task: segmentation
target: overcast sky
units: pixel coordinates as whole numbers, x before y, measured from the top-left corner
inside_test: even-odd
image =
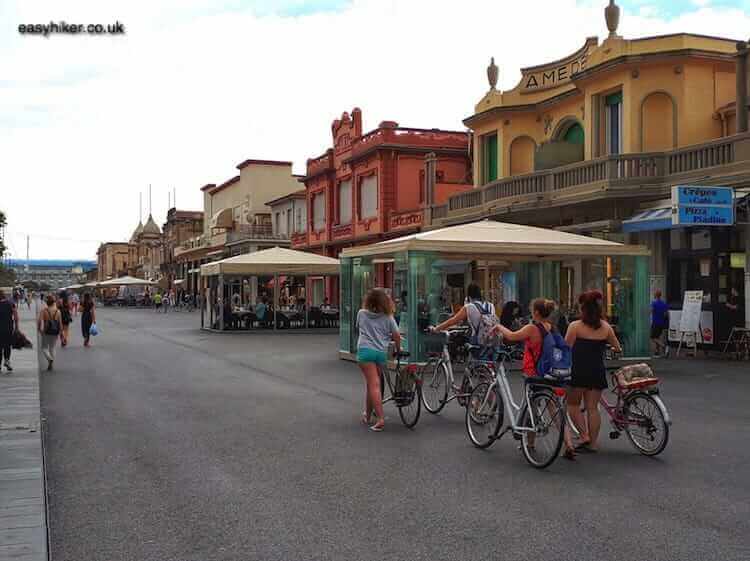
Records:
[[[153,215],[160,225],[164,222],[170,190],[176,188],[178,208],[201,209],[201,185],[222,182],[237,173],[234,166],[247,158],[292,160],[295,173],[303,173],[306,159],[321,154],[330,144],[330,122],[344,111],[362,107],[366,131],[389,119],[406,126],[463,130],[462,121],[487,90],[485,69],[492,55],[501,69],[500,88],[512,89],[520,78],[519,67],[554,61],[580,48],[587,36],[607,34],[603,13],[607,0],[130,0],[0,0],[0,207],[8,217],[8,245],[13,257],[26,257],[25,235],[31,235],[31,258],[94,258],[99,242],[127,240],[138,222],[138,193],[144,193],[144,220],[148,213],[147,189],[153,185]],[[634,37],[682,31],[747,39],[750,34],[750,0],[619,0],[624,10],[619,33]],[[62,21],[70,23],[123,23],[126,34],[113,36],[20,35],[18,25]]]

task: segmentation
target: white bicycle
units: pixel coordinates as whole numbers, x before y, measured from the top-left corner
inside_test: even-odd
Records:
[[[474,445],[483,449],[488,447],[508,432],[512,432],[514,438],[521,441],[521,449],[527,462],[535,468],[543,469],[552,464],[558,457],[563,443],[566,417],[562,384],[541,378],[525,377],[523,397],[519,404],[514,400],[502,358],[496,362],[491,370],[493,377],[491,382],[482,382],[471,392],[465,415],[468,436]],[[508,425],[503,428],[506,413],[509,419]]]

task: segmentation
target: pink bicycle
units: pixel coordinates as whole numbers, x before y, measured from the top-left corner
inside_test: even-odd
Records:
[[[671,421],[670,415],[659,394],[659,381],[658,377],[638,378],[627,380],[619,371],[611,372],[612,386],[611,393],[616,401],[611,402],[602,394],[599,405],[607,414],[612,429],[609,434],[611,439],[618,439],[623,431],[637,451],[646,456],[655,456],[662,452],[668,444]],[[568,423],[572,432],[576,437],[581,435],[568,415]]]

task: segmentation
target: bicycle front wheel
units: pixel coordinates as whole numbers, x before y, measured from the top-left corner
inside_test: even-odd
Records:
[[[443,361],[436,361],[438,362],[427,363],[423,370],[422,397],[422,401],[427,411],[433,414],[438,414],[443,408],[447,400],[448,392],[448,380],[449,376],[447,367]]]
[[[533,423],[534,431],[522,431],[522,453],[529,464],[538,469],[546,468],[554,462],[558,456],[563,443],[566,418],[564,408],[560,401],[553,392],[545,391],[539,391],[533,393],[529,401],[531,405],[525,411],[523,418],[522,426],[532,428],[531,418],[533,414]]]
[[[472,443],[477,447],[483,449],[489,447],[497,438],[503,423],[504,411],[502,398],[497,386],[492,386],[488,383],[483,382],[474,388],[468,400],[465,415],[467,433]]]
[[[633,446],[642,454],[648,456],[655,456],[662,452],[667,445],[669,437],[669,426],[655,397],[644,393],[634,393],[626,398],[623,407],[625,422],[624,429]]]
[[[394,389],[394,400],[398,408],[400,417],[404,425],[408,428],[413,428],[418,422],[421,410],[422,396],[422,390],[420,380],[410,373],[403,371],[397,374],[397,380]]]

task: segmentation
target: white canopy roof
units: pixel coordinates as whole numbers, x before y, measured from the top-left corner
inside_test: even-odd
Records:
[[[235,256],[201,266],[201,276],[210,276],[222,274],[229,275],[245,275],[243,276],[280,274],[291,275],[339,275],[339,261],[330,257],[278,247],[274,247],[252,253]]]
[[[630,246],[606,240],[543,228],[484,220],[482,221],[422,232],[366,246],[344,249],[342,257],[353,257],[367,255],[383,255],[410,250],[421,250],[469,256],[516,257],[540,258],[570,256],[649,255],[648,250],[641,246]]]
[[[157,284],[151,281],[130,276],[124,276],[122,277],[103,281],[96,284],[97,287],[108,287],[131,286],[149,286]]]
[[[77,290],[85,287],[83,286],[85,285],[78,284],[74,284],[63,288],[62,290]]]

